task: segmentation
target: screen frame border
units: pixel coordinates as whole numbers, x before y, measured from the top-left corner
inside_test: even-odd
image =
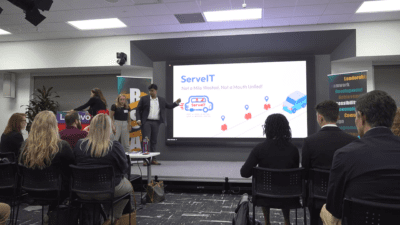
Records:
[[[313,107],[307,107],[307,111],[308,125],[307,130],[308,136],[316,132],[317,128],[316,119],[316,115],[314,107],[316,102],[315,55],[301,55],[299,56],[276,56],[237,58],[217,59],[200,59],[180,60],[166,61],[166,98],[167,102],[173,102],[177,99],[173,99],[173,65],[190,65],[213,64],[247,63],[262,62],[302,61],[306,61],[307,105]],[[165,128],[165,144],[168,146],[234,146],[253,147],[262,141],[262,138],[173,138],[173,109],[166,114],[166,121],[168,125]],[[304,138],[292,138],[292,143],[300,146],[303,142]]]

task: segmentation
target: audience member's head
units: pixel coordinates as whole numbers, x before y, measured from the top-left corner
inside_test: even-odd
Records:
[[[393,121],[396,114],[397,107],[395,102],[393,98],[383,91],[375,90],[362,95],[358,99],[355,106],[356,112],[356,117],[355,122],[358,132],[361,138],[369,129],[376,127],[382,126],[390,128],[392,127]]]
[[[268,116],[265,122],[264,127],[264,135],[265,133],[267,139],[275,140],[278,144],[279,147],[281,147],[286,143],[291,141],[291,129],[289,125],[289,123],[287,119],[284,115],[278,113],[276,114],[272,114]]]
[[[395,135],[400,136],[400,108],[397,108],[396,116],[395,116],[392,127],[392,131]]]
[[[5,136],[6,135],[14,131],[22,133],[21,132],[21,130],[24,130],[26,126],[26,115],[23,113],[14,113],[10,118],[8,121],[8,123],[4,131]]]
[[[60,139],[57,121],[55,116],[53,112],[49,111],[42,111],[36,115],[33,122],[25,145],[22,150],[21,155],[22,159],[22,163],[29,168],[44,168],[50,165],[53,157],[59,150],[59,145]]]
[[[119,108],[129,108],[129,106],[125,95],[124,94],[120,94],[120,96],[119,94],[116,100],[116,106]]]
[[[65,117],[65,121],[67,126],[73,126],[81,130],[82,128],[80,119],[79,115],[77,111],[72,111],[68,113],[67,114]]]
[[[317,119],[318,123],[321,127],[327,124],[329,124],[336,123],[339,118],[339,106],[335,101],[331,100],[326,100],[324,101],[319,103],[315,108],[315,109],[317,113]]]
[[[90,129],[88,135],[84,140],[88,142],[85,150],[88,151],[90,147],[91,156],[96,158],[103,157],[107,155],[109,150],[112,145],[112,141],[110,140],[111,130],[111,120],[109,116],[105,114],[97,114],[92,120],[90,125]]]
[[[107,108],[107,103],[105,98],[102,93],[102,92],[99,88],[95,88],[91,90],[91,97],[99,97],[101,100],[105,105]]]

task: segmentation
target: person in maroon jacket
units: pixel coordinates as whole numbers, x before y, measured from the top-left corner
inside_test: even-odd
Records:
[[[66,129],[60,132],[60,137],[61,139],[67,141],[70,145],[73,150],[75,146],[79,139],[87,138],[86,137],[88,133],[84,130],[85,131],[80,130],[82,129],[81,123],[78,112],[74,111],[68,113],[65,117],[66,127]]]

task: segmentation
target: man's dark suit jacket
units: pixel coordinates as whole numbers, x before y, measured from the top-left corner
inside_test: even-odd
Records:
[[[312,135],[305,139],[303,144],[302,151],[302,167],[306,169],[315,168],[327,170],[331,168],[333,157],[335,151],[345,146],[355,140],[358,140],[358,138],[346,133],[337,127],[331,127],[327,126],[329,127],[324,127],[318,132]]]
[[[383,127],[378,127],[367,131],[363,137],[336,151],[333,160],[328,187],[328,192],[326,209],[337,218],[342,218],[342,204],[345,197],[352,197],[365,200],[387,203],[393,203],[400,204],[400,137],[394,135],[389,128]]]
[[[150,95],[146,95],[146,96],[141,97],[137,107],[136,110],[136,120],[141,120],[142,126],[146,121],[148,117],[150,110],[150,100],[151,96]],[[158,97],[160,112],[160,123],[165,123],[163,124],[167,125],[166,118],[166,112],[165,108],[172,109],[179,105],[175,103],[175,102],[171,104],[166,102],[165,98],[158,96],[156,97]]]

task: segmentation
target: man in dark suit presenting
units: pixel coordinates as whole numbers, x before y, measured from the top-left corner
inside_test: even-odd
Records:
[[[155,152],[156,148],[159,126],[162,122],[166,125],[166,117],[165,108],[172,109],[179,105],[179,103],[182,101],[179,99],[175,102],[171,104],[166,102],[165,98],[157,96],[157,85],[152,84],[148,87],[149,91],[149,95],[141,97],[138,105],[136,111],[136,116],[138,125],[140,125],[142,130],[142,138],[148,137],[150,140],[150,151]],[[151,163],[155,165],[162,165],[158,162],[157,162],[155,157],[153,157],[153,161]]]
[[[310,136],[304,140],[302,151],[302,166],[307,170],[314,168],[328,170],[330,170],[332,164],[333,156],[336,150],[345,146],[358,138],[346,133],[337,127],[336,123],[339,118],[339,106],[335,101],[327,100],[320,103],[316,106],[317,116],[317,121],[322,130]],[[315,205],[312,205],[310,200],[308,206],[310,213],[310,220],[312,225],[322,224],[322,222],[319,215],[322,207],[325,202],[316,200],[314,200]]]
[[[357,99],[355,107],[355,124],[361,138],[340,149],[335,152],[330,173],[330,177],[328,187],[328,193],[326,207],[322,209],[321,214],[324,215],[329,211],[335,218],[342,219],[343,201],[345,197],[392,204],[400,204],[400,137],[394,135],[390,129],[393,123],[397,108],[394,99],[387,94],[386,92],[375,90],[361,96]]]

